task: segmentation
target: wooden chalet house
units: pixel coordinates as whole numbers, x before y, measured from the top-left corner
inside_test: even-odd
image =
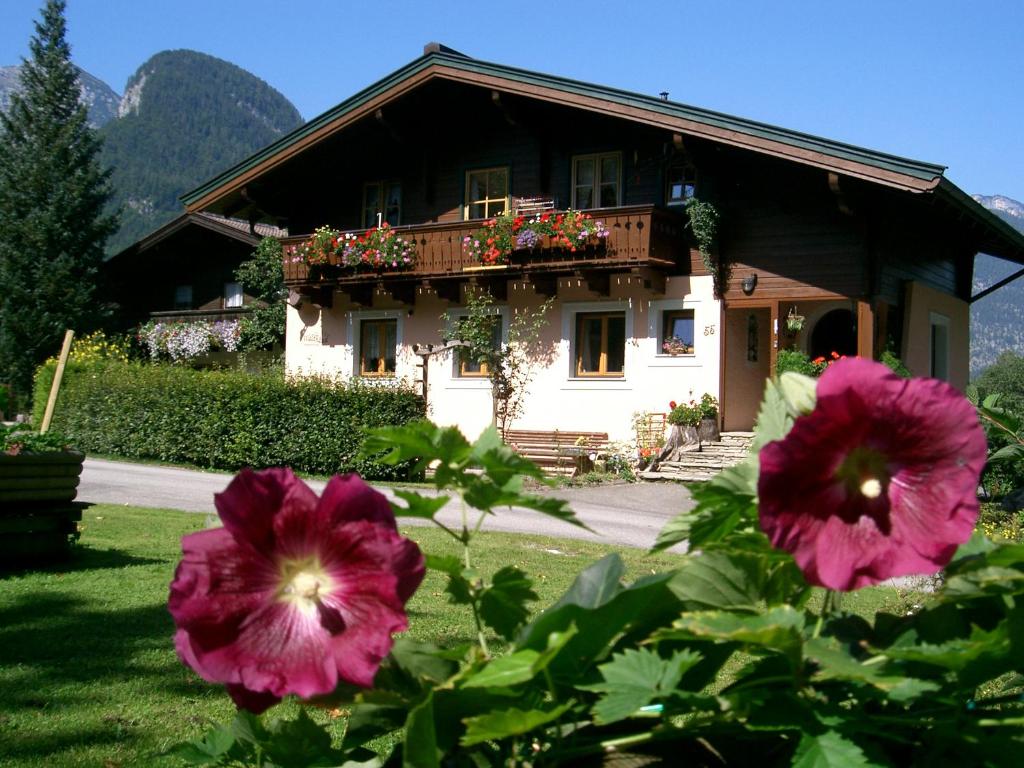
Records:
[[[411,263],[360,272],[336,256],[320,266],[291,253],[284,266],[293,297],[288,313],[286,364],[292,374],[323,372],[375,380],[418,379],[416,344],[439,343],[444,312],[457,316],[469,291],[488,290],[498,302],[504,333],[513,312],[556,299],[519,429],[607,431],[613,438],[629,438],[634,411],[667,411],[668,403],[712,393],[721,400],[724,429],[748,429],[780,347],[874,357],[890,342],[915,374],[939,376],[963,387],[968,376],[968,315],[974,256],[980,251],[1024,263],[1024,238],[943,177],[943,168],[647,96],[479,61],[432,43],[420,57],[185,196],[188,213],[210,212],[285,226],[295,235],[285,245],[299,247],[322,225],[361,235],[381,222],[410,244]],[[519,211],[526,217],[570,208],[588,210],[609,232],[573,251],[543,239],[492,263],[481,263],[472,246],[484,222],[502,211]],[[481,369],[452,356],[430,364],[431,418],[474,434],[490,420],[489,385]],[[708,271],[688,219],[687,201],[692,197],[713,204],[720,218]],[[795,314],[804,319],[800,331],[788,331]]]
[[[255,299],[245,294],[234,274],[241,262],[250,258],[255,247],[264,236],[286,237],[287,231],[266,223],[249,222],[204,212],[182,214],[111,257],[102,265],[106,297],[117,306],[121,325],[130,327],[150,319],[168,321],[212,321],[235,319],[247,311]]]

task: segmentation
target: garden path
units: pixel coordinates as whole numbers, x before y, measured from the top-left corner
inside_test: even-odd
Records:
[[[689,493],[678,484],[659,483],[655,484],[612,484],[575,488],[543,489],[539,492],[568,500],[573,510],[595,533],[588,532],[529,510],[515,509],[500,512],[485,524],[484,529],[598,541],[602,543],[646,548],[651,546],[664,523],[677,513],[693,506]],[[154,465],[86,458],[77,499],[82,501],[181,510],[198,513],[214,513],[213,494],[222,491],[233,475],[229,473],[206,472]],[[456,502],[448,504],[441,513],[442,522],[459,524],[460,513]],[[308,481],[318,493],[323,489],[324,482]],[[391,496],[391,490],[385,486],[378,486],[381,491]],[[422,493],[431,494],[432,490],[424,489]]]

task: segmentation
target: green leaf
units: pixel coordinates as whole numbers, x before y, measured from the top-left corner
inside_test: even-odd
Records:
[[[748,616],[722,611],[687,612],[672,624],[672,628],[661,630],[654,636],[658,639],[682,639],[713,640],[717,642],[734,642],[778,650],[790,657],[791,661],[798,662],[801,654],[804,615],[789,606],[776,606],[763,615]]]
[[[167,752],[193,765],[215,765],[228,754],[235,745],[236,740],[231,728],[226,726],[219,726],[209,731],[200,738],[174,746]]]
[[[450,575],[460,575],[463,568],[463,561],[456,556],[448,555],[441,555],[425,554],[425,564],[428,569],[438,571]]]
[[[267,739],[268,734],[259,717],[245,710],[238,710],[230,727],[233,734],[238,741],[257,745]]]
[[[396,666],[411,678],[426,684],[440,684],[449,679],[458,669],[458,664],[445,657],[445,651],[430,643],[418,641],[402,635],[395,640],[390,655]]]
[[[506,566],[494,574],[490,585],[481,593],[479,608],[482,620],[505,639],[511,640],[529,616],[529,611],[526,606],[527,602],[536,601],[538,596],[532,589],[532,582],[522,570],[512,566]]]
[[[904,702],[917,698],[925,693],[939,690],[940,686],[934,682],[905,676],[901,670],[895,670],[889,673],[886,666],[878,664],[879,658],[875,656],[869,658],[870,663],[863,663],[849,654],[846,648],[834,639],[818,637],[808,640],[804,645],[804,655],[818,666],[812,677],[813,681],[832,680],[841,680],[869,685],[888,695],[893,701]]]
[[[1024,445],[1018,444],[1013,444],[1002,447],[989,456],[989,462],[1006,461],[1012,462],[1024,460]]]
[[[515,708],[490,712],[484,715],[468,718],[465,721],[467,729],[461,740],[462,746],[470,746],[488,741],[504,739],[510,736],[521,735],[554,721],[571,708],[571,701],[549,710],[534,709],[522,710]]]
[[[279,720],[272,723],[269,728],[271,737],[264,746],[265,753],[281,768],[305,768],[312,765],[337,765],[342,758],[341,753],[332,748],[330,733],[312,721],[305,709],[301,709],[296,720]]]
[[[625,565],[618,554],[613,553],[606,556],[587,568],[578,575],[569,589],[554,605],[551,610],[567,605],[577,605],[584,608],[596,608],[605,604],[622,590],[621,580],[625,573]]]
[[[868,760],[861,748],[838,733],[830,730],[818,735],[804,733],[794,755],[792,764],[792,768],[863,768],[877,764]]]
[[[738,465],[725,469],[706,483],[689,487],[696,507],[673,518],[660,532],[652,551],[660,551],[686,540],[691,550],[724,540],[738,528],[750,528],[756,519],[755,501],[757,476],[756,457],[749,457]]]
[[[403,746],[403,768],[439,768],[440,752],[437,744],[432,693],[425,700],[410,711],[406,724]]]
[[[397,517],[407,517],[431,519],[447,504],[451,497],[442,495],[434,497],[427,497],[415,492],[395,489],[394,494],[406,502],[406,506],[402,507],[392,503],[392,510]]]
[[[768,443],[784,438],[791,428],[794,420],[790,412],[786,398],[776,382],[768,380],[755,424],[755,433],[752,447],[755,452]]]
[[[779,377],[778,389],[786,406],[788,415],[795,419],[802,415],[809,414],[814,410],[816,403],[816,392],[817,380],[805,375],[790,371],[786,371]]]
[[[941,599],[959,600],[980,597],[994,594],[1014,594],[1024,589],[1024,572],[1015,568],[996,566],[978,568],[950,576],[941,589]]]
[[[593,712],[598,723],[605,724],[619,721],[636,713],[639,709],[655,700],[673,694],[685,671],[697,664],[701,658],[700,654],[687,650],[678,651],[669,659],[662,659],[653,649],[628,649],[620,654],[615,654],[611,661],[598,667],[604,682],[576,687],[582,690],[592,691],[605,694],[593,707]]]
[[[884,649],[876,649],[875,653],[893,659],[920,663],[962,673],[966,668],[978,662],[983,662],[988,658],[1009,657],[1010,647],[1009,629],[1006,622],[1002,622],[989,632],[974,626],[969,638],[956,638],[943,643],[934,644],[928,643],[894,645]]]
[[[734,553],[712,550],[687,558],[668,586],[678,599],[692,608],[727,608],[751,611],[758,611],[762,595],[766,566],[764,558],[743,553]]]
[[[574,584],[556,605],[537,616],[520,635],[518,647],[541,651],[547,647],[552,633],[566,632],[575,625],[576,633],[550,663],[551,675],[571,686],[579,681],[579,675],[589,670],[594,660],[605,656],[610,642],[626,630],[643,635],[664,624],[679,612],[681,606],[667,587],[673,572],[658,573],[644,578],[625,588],[620,583],[623,567],[621,560],[615,555],[610,555],[581,573]]]
[[[475,673],[463,683],[463,687],[469,688],[480,687],[507,687],[528,681],[534,677],[535,673],[534,667],[541,654],[531,649],[526,649],[507,655],[498,657],[491,661],[479,671]]]
[[[587,530],[592,530],[580,520],[568,506],[568,502],[558,498],[521,493],[522,477],[516,474],[499,487],[488,477],[470,477],[464,485],[465,489],[463,496],[467,504],[475,508],[488,511],[501,507],[518,507],[531,509]]]
[[[577,632],[575,626],[571,626],[567,632],[553,632],[548,638],[548,647],[542,652],[526,649],[494,659],[462,683],[464,688],[497,687],[507,687],[529,681],[539,673],[544,670]]]

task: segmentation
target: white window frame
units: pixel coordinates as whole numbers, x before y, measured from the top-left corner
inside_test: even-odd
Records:
[[[632,351],[635,346],[633,308],[632,302],[628,300],[566,303],[562,305],[562,338],[568,349],[568,368],[566,382],[561,388],[570,390],[591,389],[607,390],[612,389],[633,389],[630,378],[638,362]],[[577,356],[577,315],[582,314],[622,312],[625,318],[625,335],[623,372],[621,376],[585,376],[581,377],[576,375]]]
[[[473,204],[483,203],[490,209],[491,204],[503,200],[502,212],[509,212],[511,205],[511,168],[508,164],[494,167],[466,169],[464,180],[464,197],[463,206],[464,220],[470,220],[470,210]],[[495,171],[504,171],[506,180],[504,198],[493,198],[485,197],[479,200],[470,200],[470,177],[474,174],[488,174]],[[488,220],[501,213],[501,211],[492,212],[488,211],[483,218]]]
[[[224,282],[224,292],[223,305],[225,309],[238,308],[244,306],[244,292],[241,283],[237,282]]]
[[[685,206],[690,200],[696,196],[697,182],[697,173],[695,168],[692,163],[686,162],[675,162],[670,165],[666,171],[665,186],[665,202],[666,206]],[[671,196],[672,182],[670,177],[673,171],[682,171],[683,175],[683,197],[679,198],[675,198]],[[690,194],[686,194],[687,186],[691,190]],[[687,184],[686,182],[688,178],[693,183]]]
[[[594,210],[602,208],[621,207],[623,198],[623,179],[624,175],[623,162],[623,155],[621,151],[603,152],[572,156],[571,179],[571,206],[574,210],[579,208],[577,197],[577,170],[580,160],[595,160],[594,179],[593,185],[594,191],[594,205],[590,209]],[[600,188],[603,182],[600,173],[601,159],[615,156],[618,167],[618,177],[615,181],[616,187],[616,203],[612,206],[600,206]]]
[[[461,372],[460,358],[457,347],[452,354],[452,360],[451,377],[453,382],[458,382],[475,385],[467,388],[476,388],[478,384],[490,389],[490,379],[487,374],[465,375]],[[488,314],[492,314],[500,318],[501,326],[501,343],[504,345],[508,343],[508,337],[510,317],[509,308],[506,304],[488,307]],[[454,329],[456,321],[460,318],[468,315],[469,311],[468,307],[449,308],[447,312],[448,317],[447,328],[450,331]]]
[[[710,335],[705,339],[702,334],[704,326],[710,326],[704,316],[704,302],[693,299],[681,300],[657,300],[649,302],[647,332],[654,345],[654,359],[648,363],[650,367],[702,367],[710,356],[718,354],[719,344],[717,322],[713,322],[715,335]],[[665,312],[681,311],[692,310],[694,314],[694,354],[674,356],[663,352],[661,346]]]
[[[352,376],[368,382],[377,381],[393,382],[403,377],[401,354],[404,342],[404,324],[405,312],[401,310],[366,310],[349,312],[348,343],[353,352]],[[396,320],[396,328],[395,373],[391,375],[363,376],[361,371],[362,349],[362,322],[378,320]]]
[[[929,312],[929,376],[949,382],[950,374],[950,317],[939,313]],[[935,347],[936,329],[942,329],[941,336],[944,348],[937,350]]]

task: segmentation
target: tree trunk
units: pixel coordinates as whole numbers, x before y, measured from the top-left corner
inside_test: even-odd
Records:
[[[692,426],[672,425],[667,438],[665,445],[652,463],[651,470],[656,472],[659,465],[665,461],[679,461],[682,453],[700,451],[700,443],[697,428]]]
[[[712,417],[710,418],[703,418],[697,428],[698,437],[701,444],[721,441],[721,437],[717,418]]]

